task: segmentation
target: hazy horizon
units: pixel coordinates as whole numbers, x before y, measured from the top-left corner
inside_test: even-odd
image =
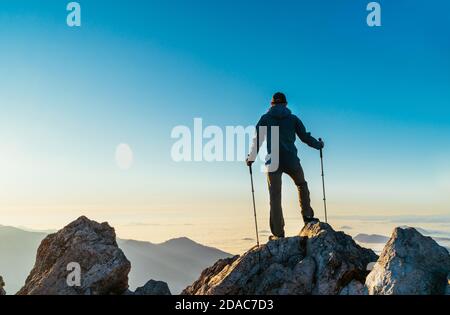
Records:
[[[212,247],[233,254],[242,254],[255,244],[255,231],[253,225],[253,219],[251,216],[246,222],[242,222],[238,227],[232,228],[232,220],[221,222],[228,223],[218,230],[214,225],[197,223],[185,224],[143,223],[115,224],[107,222],[116,229],[117,239],[142,241],[157,244],[161,244],[170,240],[186,237],[202,245]],[[450,249],[450,215],[444,214],[433,216],[358,216],[350,217],[333,215],[329,218],[329,222],[335,230],[343,231],[353,237],[359,234],[390,236],[396,227],[410,226],[416,228],[424,229],[429,233],[425,235],[439,238],[438,243]],[[293,217],[286,217],[286,224],[287,236],[294,236],[298,234],[303,226],[301,219]],[[56,232],[72,221],[70,221],[58,226],[50,227],[43,229],[37,229],[27,226],[12,226],[0,222],[0,226],[8,226],[31,232],[42,233]],[[260,225],[259,233],[262,243],[267,242],[270,231],[267,223],[269,218],[262,217],[258,220]],[[379,252],[385,244],[368,244],[362,244]]]

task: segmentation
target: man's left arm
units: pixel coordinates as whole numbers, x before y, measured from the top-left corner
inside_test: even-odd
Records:
[[[309,146],[318,150],[322,149],[324,147],[324,143],[321,141],[319,141],[312,136],[311,137],[311,133],[307,132],[305,127],[301,120],[297,117],[296,118],[296,132],[301,141],[303,142]]]

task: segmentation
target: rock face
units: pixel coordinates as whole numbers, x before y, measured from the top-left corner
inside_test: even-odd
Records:
[[[0,295],[6,295],[6,293],[4,289],[5,284],[2,277],[0,275]]]
[[[335,232],[329,225],[322,223],[313,225],[309,225],[301,231],[300,236],[307,237],[307,255],[313,258],[316,264],[315,279],[316,284],[312,293],[320,295],[327,295],[338,294],[342,288],[349,284],[354,280],[364,283],[367,273],[367,266],[371,263],[376,261],[378,257],[372,250],[363,248],[356,244],[352,238],[342,232]]]
[[[351,282],[345,287],[341,290],[340,295],[348,295],[352,296],[357,295],[368,295],[367,290],[364,285],[360,282],[356,280],[354,280]]]
[[[416,230],[412,228],[396,228],[391,238],[385,247],[378,261],[369,275],[366,280],[366,285],[370,294],[377,295],[416,295],[445,294],[446,288],[448,284],[447,276],[450,272],[450,257],[448,251],[444,248],[440,246],[431,238],[423,236]]]
[[[56,233],[47,236],[42,242],[38,249],[35,265],[27,279],[25,285],[17,294],[22,295],[107,295],[124,293],[128,287],[128,275],[131,265],[117,245],[115,231],[106,223],[99,224],[84,217],[81,217]],[[80,286],[68,286],[67,280],[74,269],[67,269],[73,263],[78,264],[81,268]],[[73,285],[73,282],[68,282]]]
[[[137,288],[133,295],[171,295],[171,293],[169,288],[166,282],[151,280],[150,280],[142,287]]]
[[[362,287],[367,273],[366,268],[369,263],[376,261],[378,257],[371,250],[362,248],[353,241],[351,237],[341,232],[335,232],[328,224],[322,223],[308,224],[301,232],[299,236],[272,241],[258,248],[254,248],[241,256],[219,261],[213,266],[205,270],[197,281],[184,290],[182,294],[191,295],[289,295],[322,294],[331,295],[340,294],[350,283],[354,289],[356,281]]]

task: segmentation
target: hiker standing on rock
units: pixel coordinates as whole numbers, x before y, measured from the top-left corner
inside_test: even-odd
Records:
[[[314,212],[310,204],[310,193],[308,187],[300,161],[297,155],[297,149],[295,145],[296,135],[303,142],[313,148],[320,150],[324,148],[324,143],[315,139],[311,134],[307,132],[305,127],[299,118],[293,114],[287,107],[288,103],[286,97],[283,93],[277,92],[273,97],[271,103],[271,107],[268,112],[261,117],[256,127],[256,133],[250,153],[246,161],[247,165],[251,166],[255,161],[262,143],[267,139],[267,149],[270,157],[272,152],[271,143],[271,135],[268,135],[275,126],[278,130],[278,167],[269,169],[267,174],[270,199],[270,226],[272,234],[271,239],[281,238],[285,237],[284,227],[285,223],[282,211],[282,202],[281,198],[282,188],[282,177],[283,173],[288,174],[293,180],[298,189],[300,203],[303,219],[306,224],[319,220],[314,217]]]

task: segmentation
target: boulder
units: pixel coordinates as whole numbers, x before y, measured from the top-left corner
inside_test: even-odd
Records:
[[[167,283],[165,282],[160,281],[150,280],[142,287],[137,288],[133,295],[171,295],[171,293]]]
[[[131,265],[117,244],[115,232],[107,223],[99,223],[92,221],[85,217],[81,217],[59,231],[46,237],[38,248],[36,262],[23,287],[17,294],[22,295],[108,295],[123,294],[128,288],[128,275]],[[71,281],[72,277],[76,277],[73,273],[77,265],[80,266],[79,283]]]
[[[338,294],[355,279],[363,283],[367,274],[367,265],[378,258],[373,251],[361,247],[354,242],[351,237],[341,232],[334,231],[330,225],[323,223],[310,223],[302,230],[299,236],[274,240],[257,248],[253,248],[241,256],[218,261],[215,265],[205,270],[198,280],[184,290],[182,294],[191,295],[279,295]]]
[[[307,238],[307,256],[312,257],[316,263],[315,280],[316,284],[313,289],[312,293],[316,295],[332,295],[339,294],[342,289],[354,280],[364,283],[368,273],[367,268],[369,264],[377,261],[378,257],[372,250],[363,248],[357,244],[350,236],[342,232],[335,232],[328,224],[322,223],[311,225],[307,225],[299,235]]]
[[[3,279],[0,275],[0,295],[6,295],[6,291],[4,289],[5,284]]]
[[[428,295],[445,294],[446,288],[448,284],[447,276],[450,272],[450,256],[448,252],[445,248],[438,245],[432,238],[423,236],[415,228],[396,228],[373,269],[366,279],[366,284],[369,294],[374,295]]]

